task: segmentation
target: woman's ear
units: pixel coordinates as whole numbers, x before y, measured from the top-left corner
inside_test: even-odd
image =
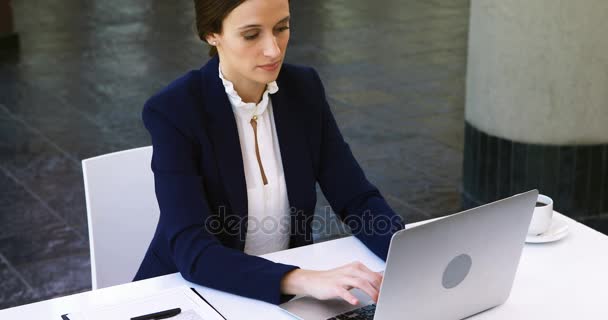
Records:
[[[218,43],[218,38],[219,38],[217,34],[213,33],[206,36],[205,39],[208,44],[212,46],[216,46]]]

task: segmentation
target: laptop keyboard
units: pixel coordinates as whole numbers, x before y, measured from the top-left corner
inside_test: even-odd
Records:
[[[351,320],[373,320],[374,315],[376,307],[375,303],[367,306],[356,309],[336,316],[326,320],[342,320],[346,319]]]

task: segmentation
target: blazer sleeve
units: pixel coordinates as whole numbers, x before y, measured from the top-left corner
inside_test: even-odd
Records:
[[[146,103],[142,114],[144,123],[151,136],[153,148],[152,169],[154,173],[156,195],[160,209],[160,218],[157,232],[167,244],[172,258],[181,274],[186,280],[209,287],[243,296],[276,304],[278,304],[292,297],[280,294],[280,283],[284,274],[298,267],[273,262],[259,257],[248,255],[243,252],[223,246],[206,226],[205,220],[211,215],[202,178],[199,174],[197,161],[201,147],[182,124],[181,128],[163,105],[169,102],[158,103],[152,99]]]
[[[320,160],[319,170],[317,179],[324,194],[331,206],[345,224],[349,226],[353,234],[360,240],[373,252],[382,259],[386,260],[391,237],[395,232],[404,228],[404,223],[400,216],[393,211],[375,186],[368,181],[346,142],[341,134],[328,104],[322,83],[316,71],[312,70],[314,79],[318,92],[321,92],[318,104],[321,108],[321,120],[322,124]]]

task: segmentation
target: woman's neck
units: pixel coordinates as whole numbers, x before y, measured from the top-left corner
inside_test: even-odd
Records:
[[[236,76],[227,68],[221,67],[221,71],[224,78],[229,81],[233,84],[235,90],[244,103],[258,103],[261,101],[263,93],[267,85],[246,79],[240,78]]]

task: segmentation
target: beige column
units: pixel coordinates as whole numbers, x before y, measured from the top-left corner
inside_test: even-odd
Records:
[[[548,144],[591,144],[608,142],[608,0],[472,0],[471,7],[466,103],[466,120],[485,132],[517,141]]]

